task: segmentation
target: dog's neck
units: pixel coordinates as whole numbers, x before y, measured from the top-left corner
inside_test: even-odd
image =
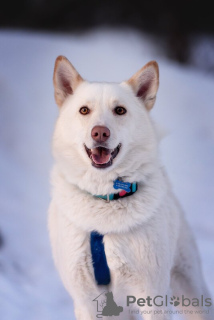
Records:
[[[52,174],[52,188],[53,195],[56,195],[59,202],[63,207],[63,214],[73,223],[78,227],[88,232],[90,230],[95,230],[101,234],[105,234],[111,232],[125,232],[138,226],[149,218],[150,218],[165,196],[167,187],[166,178],[161,167],[155,169],[149,176],[145,177],[145,184],[138,180],[138,190],[133,197],[127,197],[121,201],[111,201],[107,206],[104,201],[96,199],[92,194],[100,194],[97,192],[91,192],[90,188],[81,188],[74,183],[68,181],[56,165],[54,167]],[[133,219],[133,215],[137,215],[138,219]],[[81,202],[81,213],[78,209]],[[117,210],[117,216],[113,213]],[[90,211],[90,219],[87,217]],[[103,194],[108,193],[104,191]]]
[[[77,187],[84,192],[89,193],[93,195],[100,195],[115,194],[119,192],[114,187],[114,183],[118,178],[125,182],[133,183],[137,182],[140,184],[146,184],[148,180],[151,176],[157,172],[157,167],[152,164],[143,165],[138,168],[138,170],[133,170],[133,172],[127,172],[129,173],[121,172],[118,170],[106,172],[102,171],[103,172],[93,171],[95,172],[89,170],[80,172],[75,174],[70,177],[63,171],[63,167],[57,167],[57,171],[62,174],[64,178],[68,183],[73,185]]]

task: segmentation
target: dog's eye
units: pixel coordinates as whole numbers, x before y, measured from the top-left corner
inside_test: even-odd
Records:
[[[127,111],[124,107],[120,106],[117,106],[114,110],[116,114],[120,115],[124,115]]]
[[[79,112],[83,115],[85,115],[90,113],[90,109],[86,106],[84,106],[80,108]]]

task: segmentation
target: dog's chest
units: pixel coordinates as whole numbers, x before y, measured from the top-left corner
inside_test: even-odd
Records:
[[[128,277],[132,274],[134,274],[137,266],[137,262],[140,258],[139,252],[133,247],[137,248],[137,239],[130,240],[130,235],[119,236],[107,234],[103,236],[103,249],[107,264],[111,274],[110,281],[112,281],[112,277],[119,276]],[[94,278],[95,273],[94,264],[91,245],[90,240],[90,233],[83,235],[72,234],[72,239],[68,242],[72,243],[69,254],[70,260],[69,264],[73,266],[72,268],[76,269],[77,275],[79,269],[83,273],[87,273]],[[96,266],[98,272],[104,272],[105,269],[103,264],[99,264],[101,265]],[[96,254],[95,257],[96,260]]]
[[[137,237],[133,237],[132,233],[128,234],[127,233],[123,235],[112,235],[108,234],[104,236],[104,239],[105,251],[108,263],[110,270],[115,270],[119,269],[124,268],[134,271],[137,262],[140,258],[141,254],[140,253],[140,243],[138,247],[138,239]]]
[[[58,230],[57,232],[58,236],[57,237],[58,241],[54,244],[54,250],[57,257],[57,264],[62,274],[67,274],[67,278],[72,277],[73,281],[78,279],[79,283],[85,283],[85,279],[91,279],[91,281],[95,281],[94,274],[93,262],[90,243],[90,232],[85,232],[74,225],[64,216],[59,216],[59,219],[54,219],[55,226]],[[125,277],[130,278],[130,276],[135,274],[143,258],[142,233],[137,231],[120,234],[107,234],[103,236],[104,251],[111,276],[111,281],[116,278],[121,277]]]
[[[134,250],[132,246],[127,246],[127,242],[124,240],[123,236],[118,237],[111,234],[102,235],[97,232],[92,232],[90,238],[90,245],[92,261],[93,271],[95,280],[98,285],[107,285],[111,282],[113,277],[115,279],[119,277],[128,278],[132,277],[135,273],[137,262],[137,250]]]

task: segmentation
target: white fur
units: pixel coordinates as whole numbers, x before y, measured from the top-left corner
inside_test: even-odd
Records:
[[[203,280],[196,246],[184,216],[173,194],[165,172],[159,160],[158,153],[158,137],[148,111],[145,106],[143,99],[136,97],[134,90],[127,81],[120,84],[106,83],[91,83],[84,81],[80,81],[73,94],[68,95],[60,109],[53,139],[53,151],[55,162],[52,174],[52,199],[49,210],[49,228],[54,260],[66,288],[74,300],[76,320],[91,320],[96,318],[96,305],[92,300],[107,288],[96,285],[93,273],[89,240],[91,230],[96,230],[104,235],[104,241],[106,255],[111,274],[111,282],[107,289],[113,292],[116,303],[125,307],[126,295],[133,295],[138,298],[158,295],[183,294],[190,298],[204,296],[210,297]],[[110,128],[109,149],[115,148],[121,142],[122,147],[112,166],[105,169],[98,169],[92,166],[84,147],[92,148],[91,130],[96,124]],[[115,192],[112,181],[121,176],[126,182],[138,181],[138,190],[134,195],[116,201],[106,202],[93,196]],[[155,315],[151,314],[143,316],[145,320],[159,319],[164,320],[171,319],[170,314]],[[127,109],[127,113],[123,116],[116,115],[111,111],[118,105],[122,105]],[[86,105],[91,109],[90,114],[84,116],[79,113],[80,107]],[[187,318],[193,320],[212,319],[209,315],[194,315]],[[135,319],[124,312],[116,319]]]

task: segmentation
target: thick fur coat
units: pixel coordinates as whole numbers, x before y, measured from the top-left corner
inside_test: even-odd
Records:
[[[159,136],[151,119],[149,111],[154,105],[159,82],[158,64],[152,60],[130,79],[121,83],[91,83],[84,80],[65,57],[59,56],[56,61],[54,75],[55,98],[59,108],[59,116],[57,120],[53,137],[53,154],[55,162],[51,177],[52,189],[52,199],[49,210],[49,228],[54,260],[65,287],[73,298],[76,320],[95,320],[97,314],[96,305],[92,300],[105,290],[113,293],[115,301],[125,310],[115,319],[135,319],[135,313],[130,312],[131,307],[126,305],[127,296],[131,295],[137,298],[171,295],[178,297],[184,295],[190,299],[204,296],[211,298],[203,279],[197,247],[183,213],[173,193],[165,171],[159,159],[158,150]],[[90,233],[93,229],[104,235],[105,252],[111,275],[111,284],[106,287],[97,285],[94,277],[90,247]],[[113,201],[107,202],[93,196],[119,192],[113,188],[113,181],[119,177],[125,181],[138,183],[138,191],[131,196]],[[92,135],[92,131],[94,127],[107,128],[109,133],[107,141],[102,142],[106,149],[108,163],[106,164],[102,155],[97,158],[93,153],[97,146]],[[142,309],[152,311],[144,314],[144,320],[168,320],[172,318],[170,306],[154,307],[146,307]],[[193,307],[201,313],[186,315],[187,319],[198,320],[212,320],[211,308]],[[113,159],[112,154],[118,145],[117,154]],[[138,304],[132,304],[133,310],[138,308]]]

